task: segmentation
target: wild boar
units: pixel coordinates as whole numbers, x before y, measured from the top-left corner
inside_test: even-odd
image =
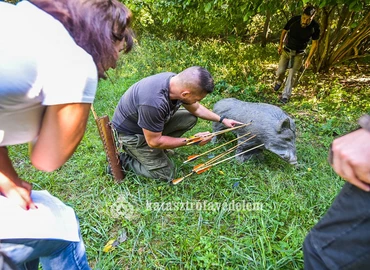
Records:
[[[250,125],[233,131],[237,136],[241,136],[249,132],[256,137],[237,147],[236,153],[240,153],[262,143],[264,144],[264,148],[274,153],[284,160],[291,164],[297,165],[296,148],[295,144],[296,134],[296,127],[292,118],[280,108],[276,106],[264,103],[258,103],[246,102],[233,98],[229,98],[218,101],[213,107],[213,111],[219,115],[245,123],[252,122]],[[252,155],[262,151],[258,149],[236,157],[237,160],[242,162],[250,158]],[[213,122],[213,131],[216,132],[226,128],[223,124]],[[245,138],[238,139],[238,143],[242,142]]]

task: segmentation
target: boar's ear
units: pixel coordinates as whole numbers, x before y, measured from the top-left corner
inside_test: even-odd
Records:
[[[278,122],[277,131],[279,133],[280,133],[285,129],[291,129],[291,125],[290,120],[288,117]]]

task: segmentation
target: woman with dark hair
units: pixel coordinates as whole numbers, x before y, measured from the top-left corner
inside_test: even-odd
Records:
[[[0,2],[0,189],[0,209],[5,206],[1,202],[16,204],[26,210],[38,211],[37,204],[33,202],[31,195],[32,185],[20,178],[14,168],[6,147],[10,145],[30,143],[30,160],[37,169],[50,172],[60,168],[71,156],[76,149],[84,134],[91,105],[93,103],[99,78],[105,78],[105,72],[110,68],[115,68],[120,52],[128,53],[134,44],[130,24],[132,17],[131,12],[122,4],[116,0],[32,0],[20,2],[16,5]],[[9,239],[0,239],[0,250],[10,257],[21,269],[37,269],[39,257],[45,269],[89,269],[82,240],[78,242],[64,241],[56,239]],[[1,223],[6,224],[7,218],[1,217]],[[40,219],[40,225],[48,222]]]
[[[65,28],[73,38],[77,45],[84,49],[87,53],[91,55],[97,67],[100,78],[104,78],[105,71],[110,68],[115,68],[119,51],[123,51],[126,53],[130,51],[133,43],[131,29],[126,26],[131,24],[131,12],[116,0],[73,1],[67,0],[30,0],[31,3],[48,13],[62,23]]]

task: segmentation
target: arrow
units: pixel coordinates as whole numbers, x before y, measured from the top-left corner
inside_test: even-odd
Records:
[[[224,146],[241,138],[251,134],[250,132],[234,139],[223,144],[209,150],[205,152],[200,154],[194,155],[189,156],[187,160],[183,162],[184,164],[188,162],[192,161],[204,155],[216,150]]]
[[[196,169],[204,165],[205,164],[200,164],[196,166],[195,166],[191,172],[183,177],[175,179],[174,179],[170,182],[174,185],[175,185],[182,181],[186,178],[190,176],[196,172],[195,169]]]
[[[211,138],[224,133],[238,129],[242,127],[244,127],[249,125],[253,122],[249,122],[249,123],[239,125],[239,126],[234,127],[222,130],[217,132],[211,133],[207,136],[204,136],[207,137],[211,137]],[[186,139],[187,143],[186,145],[189,145],[198,143],[203,140],[204,137],[201,137],[197,137],[193,136],[191,137]]]
[[[208,170],[214,166],[219,164],[230,159],[238,156],[253,150],[258,148],[264,145],[265,144],[261,144],[252,148],[242,152],[230,157],[214,163],[212,164],[207,163],[203,164],[200,164],[194,167],[192,171],[188,174],[183,177],[175,179],[174,179],[170,182],[175,185],[179,183],[185,179],[186,178],[194,174],[195,173],[200,174]],[[252,138],[248,138],[247,140],[251,139]]]
[[[253,135],[253,136],[232,147],[223,153],[222,153],[215,157],[209,160],[203,164],[198,165],[193,168],[194,169],[196,169],[200,167],[200,165],[205,166],[206,166],[213,163],[215,161],[229,154],[230,153],[239,146],[244,143],[256,137],[256,135]]]
[[[175,185],[182,181],[186,178],[190,176],[196,172],[194,171],[192,171],[192,172],[188,174],[183,177],[175,179],[174,179],[170,182],[174,185]]]
[[[264,146],[264,144],[261,144],[252,148],[242,152],[230,157],[214,163],[207,166],[203,166],[195,170],[196,173],[199,174],[214,166],[231,159],[248,152],[253,150],[262,146]]]

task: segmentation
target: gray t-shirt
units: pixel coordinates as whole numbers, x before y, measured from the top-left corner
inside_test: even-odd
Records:
[[[126,135],[143,134],[143,128],[153,132],[162,132],[165,124],[178,109],[182,104],[182,102],[178,100],[170,100],[169,95],[169,84],[171,77],[177,74],[170,72],[166,72],[144,78],[130,87],[121,98],[115,110],[112,120],[112,122],[117,131]]]

